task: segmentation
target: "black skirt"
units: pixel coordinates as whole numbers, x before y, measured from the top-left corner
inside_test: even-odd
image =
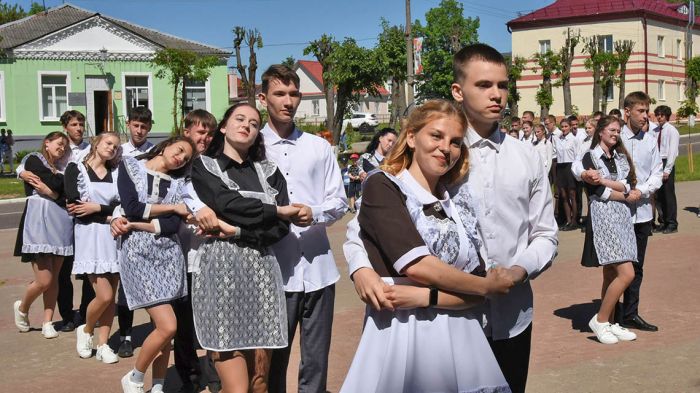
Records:
[[[600,266],[594,244],[593,237],[592,221],[589,217],[585,224],[585,237],[582,256],[581,265],[585,267],[600,267]]]
[[[556,184],[558,188],[576,189],[576,181],[574,176],[571,170],[572,163],[557,163],[556,168]]]

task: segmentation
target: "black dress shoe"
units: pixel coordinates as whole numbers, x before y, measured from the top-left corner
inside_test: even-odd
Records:
[[[64,332],[70,332],[74,331],[76,326],[74,322],[72,321],[64,321],[61,327],[61,331]]]
[[[126,340],[122,341],[120,346],[118,350],[118,356],[122,358],[126,358],[134,356],[133,355],[133,349],[132,344],[130,340]]]
[[[207,386],[209,391],[212,393],[219,393],[222,389],[221,383],[219,382],[209,382]]]
[[[654,332],[658,331],[658,327],[649,323],[644,320],[638,315],[630,319],[626,320],[620,325],[626,328],[638,329],[638,330]]]
[[[668,226],[663,230],[663,234],[669,234],[678,232],[678,231],[677,227],[673,226]]]
[[[652,228],[652,233],[659,233],[664,232],[664,231],[666,228],[666,226],[662,225],[654,225]]]

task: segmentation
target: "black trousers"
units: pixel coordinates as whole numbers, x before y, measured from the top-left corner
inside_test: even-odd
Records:
[[[173,309],[177,319],[177,330],[174,339],[174,360],[176,370],[183,384],[189,382],[196,386],[200,386],[200,380],[204,377],[207,383],[220,381],[210,357],[208,355],[205,360],[205,370],[202,370],[196,350],[199,346],[194,327],[193,315],[191,297],[192,277],[191,272],[187,274],[188,293],[190,295],[172,302]]]
[[[298,393],[326,393],[328,358],[330,346],[335,294],[335,284],[316,291],[307,293],[301,292],[285,292],[286,298],[288,321],[288,347],[273,350],[271,363],[268,389],[269,393],[286,393],[286,376],[291,348],[297,325],[300,325],[301,360],[299,374]]]
[[[73,321],[74,317],[73,310],[73,302],[74,290],[71,275],[74,258],[73,256],[66,256],[60,270],[58,280],[58,290],[57,305],[60,316],[64,322]]]
[[[652,221],[635,224],[634,229],[636,238],[638,263],[632,263],[635,272],[635,276],[631,283],[624,293],[622,316],[623,321],[631,319],[638,315],[638,307],[640,299],[640,291],[643,278],[643,269],[648,238],[651,233],[652,225]]]
[[[662,185],[660,189],[656,193],[656,207],[661,213],[659,216],[659,220],[663,226],[669,226],[667,227],[677,228],[678,224],[677,219],[677,203],[675,191],[675,165],[667,180]],[[662,159],[664,167],[665,167],[667,159]]]
[[[576,194],[577,210],[575,218],[575,223],[580,223],[582,218],[583,205],[582,202],[583,186],[583,182],[577,181],[576,182]]]
[[[124,337],[131,336],[133,324],[134,312],[128,308],[127,302],[121,282],[120,283],[118,291],[117,311],[117,315],[119,327],[119,331],[120,337]]]
[[[493,340],[488,336],[488,341],[504,376],[510,387],[513,393],[524,393],[527,381],[531,343],[532,324],[530,324],[523,332],[516,336],[508,339],[500,340]]]

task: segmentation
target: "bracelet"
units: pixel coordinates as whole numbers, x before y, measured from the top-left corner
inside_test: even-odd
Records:
[[[438,289],[434,287],[430,287],[429,298],[429,307],[433,307],[437,305],[438,301]]]

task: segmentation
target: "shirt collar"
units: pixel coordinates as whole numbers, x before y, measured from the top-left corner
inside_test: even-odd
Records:
[[[633,131],[625,124],[621,132],[621,136],[625,138],[626,139],[635,139],[642,140],[644,136],[645,132],[645,131],[641,130],[635,135]]]
[[[71,140],[69,144],[71,150],[81,150],[81,151],[89,147],[89,143],[84,139],[83,140],[80,144],[76,145]]]
[[[498,152],[504,139],[509,136],[505,133],[501,133],[496,124],[487,138],[483,138],[470,126],[467,131],[466,139],[470,148],[476,147],[489,146],[493,148]]]
[[[595,156],[603,159],[607,159],[607,157],[600,144],[593,148],[592,150]],[[619,156],[618,155],[617,151],[613,151],[611,158],[616,158]]]
[[[443,198],[439,199],[424,188],[418,183],[408,170],[405,170],[400,173],[397,176],[411,191],[421,204],[426,205],[438,202],[443,202],[448,201],[449,195],[446,189],[438,184],[438,189]]]
[[[268,145],[274,145],[280,143],[289,143],[295,145],[303,133],[302,131],[295,127],[291,134],[286,138],[281,138],[276,131],[274,131],[270,126],[268,122],[261,131],[265,140]]]
[[[224,171],[225,171],[231,168],[238,168],[251,167],[253,163],[250,157],[248,157],[240,163],[232,159],[225,154],[221,154],[217,159],[217,161]]]

